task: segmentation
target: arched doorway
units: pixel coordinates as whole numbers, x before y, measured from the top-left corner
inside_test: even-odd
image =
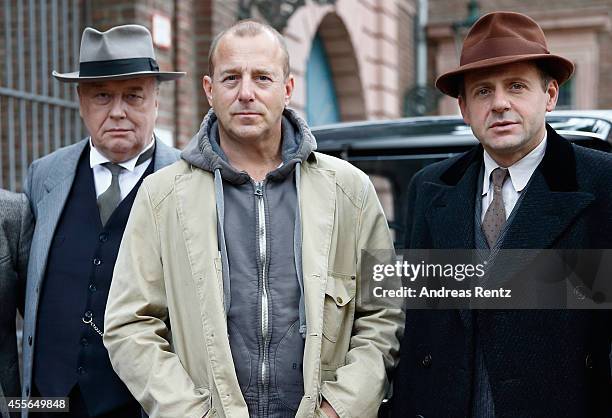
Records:
[[[329,62],[328,56],[321,36],[317,33],[314,38],[312,43],[311,50],[307,63],[306,72],[306,117],[309,125],[313,126],[337,122],[341,120],[340,115],[340,111],[333,79],[333,74]]]

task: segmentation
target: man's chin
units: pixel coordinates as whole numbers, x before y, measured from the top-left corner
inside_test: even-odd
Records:
[[[256,139],[260,137],[262,133],[262,129],[254,125],[244,125],[234,130],[235,136],[244,140]]]

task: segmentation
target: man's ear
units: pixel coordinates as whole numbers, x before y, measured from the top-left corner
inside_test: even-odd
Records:
[[[79,113],[82,119],[82,117],[83,117],[81,108],[82,109],[83,107],[81,101],[81,96],[80,87],[78,84],[76,87],[77,94],[79,101]]]
[[[461,114],[465,123],[470,126],[470,122],[469,111],[468,111],[464,96],[463,95],[459,95],[458,99],[458,103],[460,108]]]
[[[207,98],[207,100],[210,106],[213,107],[212,98],[213,100],[213,95],[212,91],[213,85],[212,78],[207,75],[203,77],[202,84],[204,90]]]
[[[558,100],[559,94],[559,85],[556,79],[552,79],[548,84],[546,91],[548,98],[546,104],[546,111],[549,112],[555,109]]]
[[[294,78],[292,74],[289,74],[285,82],[284,88],[285,92],[285,98],[284,96],[285,106],[287,106],[288,105],[291,99],[294,88]]]

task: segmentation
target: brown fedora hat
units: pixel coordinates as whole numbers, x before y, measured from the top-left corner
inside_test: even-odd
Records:
[[[459,67],[443,74],[437,78],[435,85],[442,92],[452,97],[458,97],[464,73],[474,70],[518,62],[531,61],[536,61],[553,77],[561,84],[570,78],[574,70],[574,66],[572,62],[560,56],[554,55],[549,52],[544,34],[540,27],[534,20],[527,16],[519,13],[502,11],[487,14],[481,17],[470,29],[464,41],[461,54]]]

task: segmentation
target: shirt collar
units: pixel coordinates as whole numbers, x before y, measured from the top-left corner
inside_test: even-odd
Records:
[[[547,139],[547,133],[545,132],[543,139],[532,151],[508,168],[511,182],[516,192],[521,192],[526,186],[534,172],[542,160],[545,154]],[[490,185],[490,177],[493,170],[499,167],[497,163],[489,154],[485,149],[483,157],[485,168],[482,192],[483,197],[488,193]]]
[[[90,136],[89,140],[90,150],[90,168],[106,163],[111,161],[107,157],[100,153],[94,146]],[[153,138],[147,146],[137,155],[131,159],[118,164],[133,173],[139,156],[149,149],[154,146],[155,138]]]

